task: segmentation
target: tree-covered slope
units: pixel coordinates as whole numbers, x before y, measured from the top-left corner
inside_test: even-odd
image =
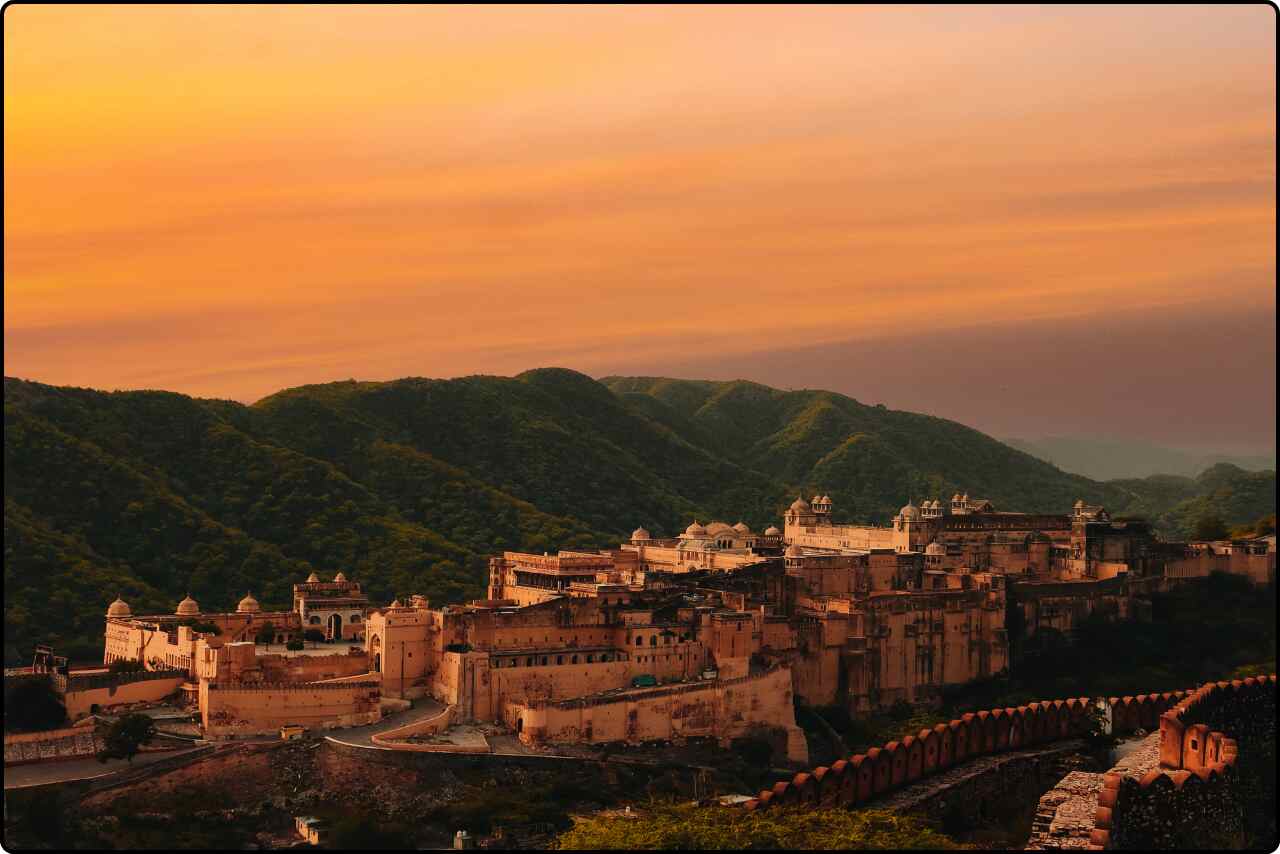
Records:
[[[1275,509],[1274,475],[1218,466],[1198,478],[1159,478],[1101,483],[1067,473],[962,425],[929,416],[894,411],[823,391],[785,392],[757,384],[634,378],[593,379],[565,369],[540,369],[516,376],[330,383],[284,390],[249,406],[164,392],[103,392],[5,379],[5,657],[40,640],[89,649],[99,646],[103,610],[119,592],[139,611],[166,610],[188,592],[208,608],[230,608],[249,589],[268,607],[288,608],[291,584],[315,570],[323,576],[342,571],[362,581],[376,601],[420,591],[437,601],[459,601],[484,594],[486,557],[506,549],[592,548],[615,543],[639,524],[669,537],[694,518],[744,521],[758,529],[777,522],[797,491],[830,493],[839,517],[884,522],[909,497],[946,497],[957,491],[991,499],[999,508],[1062,512],[1077,498],[1152,517],[1179,534],[1205,512],[1217,512],[1228,525],[1249,522]]]

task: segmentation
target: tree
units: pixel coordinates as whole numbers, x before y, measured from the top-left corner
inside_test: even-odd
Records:
[[[269,621],[262,624],[255,636],[256,643],[261,644],[270,644],[274,641],[276,634],[276,628],[272,622]]]
[[[109,759],[125,759],[130,763],[142,744],[149,743],[155,734],[155,723],[149,716],[134,713],[126,715],[110,725],[104,737],[104,748],[97,756],[99,762],[105,762]]]
[[[12,686],[6,686],[4,701],[4,726],[7,731],[35,731],[53,729],[62,725],[66,718],[65,706],[47,676],[39,679],[14,680]]]
[[[1211,513],[1200,517],[1194,528],[1194,540],[1219,540],[1228,537],[1228,531],[1224,522],[1219,516]]]
[[[304,634],[305,640],[312,643],[325,642],[326,637],[323,631],[316,629],[307,629]]]
[[[304,644],[302,640],[296,638],[292,638],[286,644],[286,649],[290,651],[298,651],[304,649]]]

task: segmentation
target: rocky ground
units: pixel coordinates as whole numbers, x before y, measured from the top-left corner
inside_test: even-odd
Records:
[[[469,767],[427,762],[411,769],[374,762],[352,749],[340,749],[320,739],[246,745],[178,770],[78,799],[72,789],[10,806],[5,829],[6,848],[190,848],[272,849],[296,845],[295,816],[312,815],[329,820],[336,842],[363,847],[451,847],[454,832],[465,829],[478,839],[500,834],[508,845],[542,846],[571,823],[569,816],[657,795],[692,792],[692,772],[623,763],[576,762],[529,768],[496,762]]]

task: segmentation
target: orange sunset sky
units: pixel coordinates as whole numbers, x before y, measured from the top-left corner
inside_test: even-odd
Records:
[[[590,372],[756,379],[776,386],[833,388],[863,400],[955,418],[997,435],[1111,434],[1213,448],[1275,449],[1276,14],[1270,6],[1076,7],[47,7],[15,5],[4,10],[5,374],[56,384],[169,390],[250,401],[283,387],[337,379],[508,373],[553,364]]]

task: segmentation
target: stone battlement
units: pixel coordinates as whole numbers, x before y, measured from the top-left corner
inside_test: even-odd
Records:
[[[1097,850],[1112,848],[1128,849],[1184,847],[1189,840],[1199,843],[1193,847],[1216,847],[1214,834],[1238,831],[1241,815],[1237,801],[1238,763],[1242,750],[1257,749],[1262,740],[1275,738],[1276,676],[1270,676],[1209,683],[1190,693],[1158,716],[1159,736],[1158,764],[1138,774],[1107,773],[1102,780],[1089,848]],[[1126,703],[1127,711],[1141,715],[1140,703]]]
[[[1178,709],[1178,718],[1198,713],[1207,714],[1213,691],[1257,690],[1264,684],[1274,685],[1274,677],[1206,686],[1196,691],[1180,691],[1146,695],[1092,699],[1083,697],[1043,702],[964,714],[959,718],[843,760],[796,775],[790,782],[781,782],[742,805],[749,810],[765,809],[774,805],[852,805],[866,803],[902,786],[979,757],[1056,741],[1081,737],[1088,727],[1088,707],[1104,702],[1111,707],[1113,734],[1129,734],[1140,728],[1151,730],[1163,725],[1162,714],[1171,709]],[[1225,738],[1219,740],[1221,755],[1233,754],[1234,746],[1225,746]]]

